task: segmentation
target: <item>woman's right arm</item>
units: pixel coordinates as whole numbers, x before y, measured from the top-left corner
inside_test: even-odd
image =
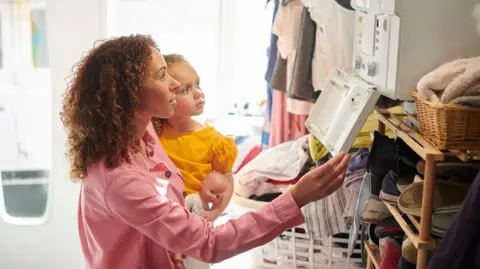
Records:
[[[154,180],[138,173],[130,173],[111,182],[106,192],[106,203],[113,214],[128,224],[146,235],[160,245],[175,253],[183,253],[196,259],[206,262],[218,262],[271,241],[285,230],[304,223],[303,216],[299,207],[290,193],[286,193],[257,212],[248,213],[236,219],[219,226],[215,227],[200,216],[191,213],[178,204],[173,202],[160,193],[152,182]]]
[[[219,226],[215,227],[200,216],[190,213],[184,208],[165,197],[153,183],[155,179],[138,173],[126,173],[109,184],[105,194],[106,203],[113,214],[126,223],[143,233],[168,250],[177,253],[182,253],[205,262],[218,262],[271,241],[285,230],[301,224],[304,220],[300,208],[310,202],[325,198],[342,185],[350,156],[341,153],[319,167],[310,171],[300,179],[298,183],[288,191],[256,212],[252,212]]]

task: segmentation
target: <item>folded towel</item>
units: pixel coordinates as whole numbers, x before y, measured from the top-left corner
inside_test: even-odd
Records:
[[[458,76],[449,83],[441,97],[441,103],[450,103],[454,99],[459,97],[476,95],[480,95],[480,66],[474,65],[472,63],[464,73]]]
[[[480,108],[480,95],[475,95],[477,96],[464,96],[458,97],[454,99],[450,102],[450,104],[454,104],[472,107],[476,107]]]
[[[417,84],[417,89],[419,93],[422,97],[435,102],[440,102],[436,91],[442,91],[448,86],[450,82],[458,76],[464,73],[468,66],[472,58],[462,58],[444,64],[440,66],[436,69],[430,72],[421,78]]]

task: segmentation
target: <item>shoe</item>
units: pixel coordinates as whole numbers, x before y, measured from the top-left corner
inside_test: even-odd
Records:
[[[397,267],[397,269],[416,269],[417,267],[415,263],[412,263],[406,260],[402,257],[400,257]]]
[[[458,212],[452,212],[450,213],[434,213],[432,216],[432,226],[431,228],[432,234],[441,237],[443,237],[448,229],[449,229],[452,223],[455,216]]]
[[[380,246],[379,237],[376,235],[375,230],[377,226],[376,224],[369,223],[367,229],[368,237],[371,243],[378,248]]]
[[[384,252],[381,258],[380,263],[380,268],[385,269],[396,269],[402,253],[401,248],[401,243],[399,243],[396,239],[392,237],[388,237],[387,241],[385,245]]]
[[[395,157],[393,169],[396,173],[398,175],[401,177],[409,176],[415,174],[417,169],[416,168],[417,163],[423,159],[419,155],[406,144],[401,138],[397,138],[395,141],[396,152]]]
[[[370,191],[372,195],[379,196],[381,189],[383,180],[386,175],[391,169],[393,167],[396,150],[395,145],[395,141],[387,136],[381,134],[375,131],[372,145],[367,161],[367,172],[371,179],[370,182]]]
[[[415,175],[413,174],[405,176],[402,177],[399,177],[396,185],[398,190],[402,193],[412,184],[414,183],[414,181]]]
[[[388,202],[393,203],[397,203],[399,197],[401,193],[400,192],[397,187],[397,184],[399,176],[392,170],[390,170],[388,174],[385,177],[382,183],[382,188],[380,194],[380,198]]]
[[[436,168],[436,178],[446,180],[453,180],[457,182],[467,183],[471,183],[476,176],[480,169],[480,164],[476,163],[450,163],[447,162],[443,163],[437,163]],[[424,175],[425,171],[425,161],[422,160],[418,163],[417,168],[419,174]]]
[[[403,241],[402,246],[402,255],[399,260],[397,267],[397,269],[415,269],[416,267],[417,255],[418,251],[413,244],[409,238],[407,238]]]
[[[378,238],[395,237],[403,237],[405,234],[401,227],[399,226],[397,222],[393,217],[386,218],[380,225],[376,225],[374,229],[375,236]]]
[[[375,199],[369,199],[366,203],[360,216],[361,220],[367,223],[380,224],[386,219],[392,216],[390,212],[383,202],[379,200]]]
[[[445,181],[437,181],[435,190],[433,206],[434,206],[434,213],[447,213],[458,212],[460,209],[463,201],[469,190],[469,185],[467,184]],[[398,202],[399,209],[404,213],[416,216],[421,217],[421,211],[423,192],[423,182],[419,182],[413,184],[404,191],[399,197]]]
[[[407,238],[403,241],[402,246],[402,257],[407,261],[411,263],[416,264],[418,251],[415,247],[414,245],[409,238]]]

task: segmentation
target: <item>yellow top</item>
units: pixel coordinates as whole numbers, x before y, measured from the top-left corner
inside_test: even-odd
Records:
[[[378,121],[373,112],[369,116],[353,144],[351,148],[368,148],[372,142],[370,134],[377,130]],[[309,147],[310,155],[314,161],[320,160],[324,157],[329,153],[327,149],[316,138],[309,134]],[[404,109],[400,106],[396,106],[388,109],[390,113],[401,113]],[[396,134],[387,128],[386,129],[386,135],[391,138],[395,138]],[[403,117],[398,117],[401,119]]]
[[[172,128],[167,123],[163,127],[163,131],[159,138],[163,146],[169,157],[179,169],[183,177],[186,194],[199,193],[201,181],[210,173],[214,171],[224,174],[231,171],[235,160],[237,156],[237,149],[232,138],[227,138],[211,126],[207,126],[195,132],[179,132]]]

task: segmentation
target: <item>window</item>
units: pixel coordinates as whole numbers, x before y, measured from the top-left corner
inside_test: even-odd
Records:
[[[204,115],[208,117],[214,117],[231,112],[234,102],[258,102],[266,98],[266,83],[264,79],[267,60],[267,48],[269,44],[272,19],[272,5],[266,8],[265,1],[251,0],[213,0],[207,1],[185,0],[117,0],[113,8],[109,35],[115,36],[139,33],[144,34],[150,34],[158,43],[162,53],[179,53],[185,56],[194,66],[201,77],[202,87],[206,95],[207,102]]]
[[[51,90],[48,64],[47,35],[46,30],[45,5],[38,0],[34,3],[10,1],[6,4],[0,4],[0,125],[0,219],[6,222],[19,225],[36,225],[45,222],[48,214],[49,174],[51,162],[51,98]]]

